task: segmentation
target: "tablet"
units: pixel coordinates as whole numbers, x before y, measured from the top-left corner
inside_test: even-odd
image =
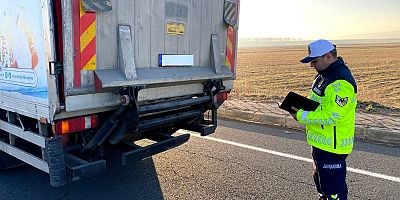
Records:
[[[307,111],[314,111],[319,105],[319,103],[308,98],[293,92],[289,92],[287,96],[285,98],[283,102],[279,104],[279,108],[280,108],[294,114],[296,112],[291,108],[293,107]]]

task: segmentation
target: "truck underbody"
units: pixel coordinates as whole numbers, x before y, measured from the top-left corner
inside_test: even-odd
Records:
[[[27,163],[50,174],[52,186],[57,186],[102,172],[106,169],[106,158],[119,156],[123,165],[145,158],[178,146],[189,140],[189,134],[172,136],[177,130],[182,129],[198,132],[204,136],[214,132],[217,125],[217,109],[224,102],[224,97],[217,97],[224,88],[221,81],[213,81],[204,83],[205,93],[192,96],[138,103],[136,98],[139,88],[124,88],[120,89],[121,97],[121,104],[117,109],[95,114],[97,123],[102,125],[95,128],[64,134],[58,130],[53,131],[62,120],[53,125],[0,108],[0,149],[15,157],[12,157],[0,151],[0,170],[18,166]],[[141,146],[137,144],[144,140],[151,141],[149,145]],[[21,159],[22,163],[15,158]]]

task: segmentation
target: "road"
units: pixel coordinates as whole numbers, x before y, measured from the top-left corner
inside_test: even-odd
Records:
[[[52,188],[48,182],[48,175],[34,168],[27,166],[0,173],[0,199],[140,199],[317,199],[311,174],[312,168],[310,153],[310,148],[305,141],[304,135],[296,132],[252,124],[219,120],[219,127],[215,133],[209,137],[201,138],[196,135],[192,135],[190,141],[179,147],[136,163],[125,166],[118,166],[110,167],[106,173],[87,179],[72,183],[60,188]],[[356,141],[356,148],[348,159],[348,173],[349,199],[400,199],[400,148],[386,146]]]

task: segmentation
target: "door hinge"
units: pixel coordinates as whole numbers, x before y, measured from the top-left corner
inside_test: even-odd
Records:
[[[49,71],[50,75],[61,75],[63,72],[63,64],[61,62],[55,61],[57,62],[51,61],[53,62],[49,62]]]

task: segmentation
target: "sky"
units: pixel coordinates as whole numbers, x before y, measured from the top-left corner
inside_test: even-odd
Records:
[[[354,37],[371,37],[364,34],[388,32],[393,36],[393,34],[400,34],[400,0],[240,0],[239,38],[263,37],[284,38],[284,37],[295,38],[300,38],[304,40],[309,40],[321,38],[334,39],[344,39]],[[375,34],[375,37],[386,37],[385,34]]]

